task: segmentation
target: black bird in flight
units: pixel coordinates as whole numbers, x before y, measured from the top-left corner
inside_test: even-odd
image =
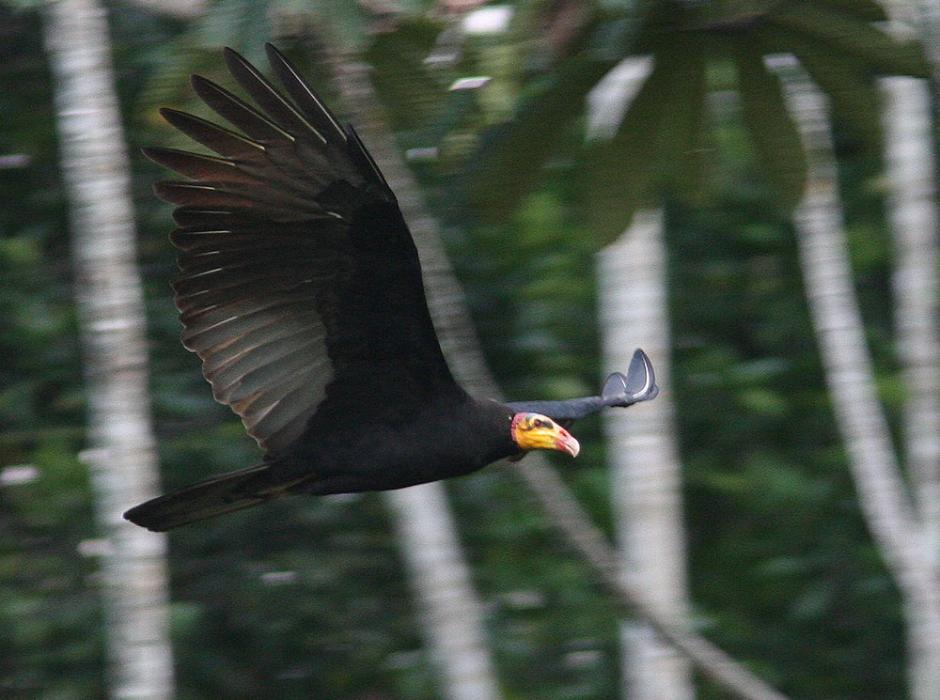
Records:
[[[616,372],[606,380],[601,396],[562,401],[504,403],[472,397],[455,382],[444,359],[428,312],[417,251],[392,191],[351,125],[342,126],[277,48],[267,44],[268,58],[287,98],[239,54],[227,48],[224,53],[230,73],[258,106],[252,106],[206,78],[193,75],[192,84],[200,98],[239,132],[179,111],[163,108],[162,115],[173,126],[218,155],[210,156],[164,148],[144,149],[150,159],[190,179],[156,184],[156,195],[177,206],[171,242],[179,249],[180,275],[174,285],[185,347],[199,355],[216,399],[232,408],[265,453],[261,465],[217,476],[138,505],[124,517],[155,532],[252,506],[286,494],[324,494],[394,489],[469,473],[501,458],[519,456],[532,449],[558,450],[576,457],[580,445],[563,426],[607,406],[625,406],[653,398],[658,392],[649,358],[638,349],[626,377]]]

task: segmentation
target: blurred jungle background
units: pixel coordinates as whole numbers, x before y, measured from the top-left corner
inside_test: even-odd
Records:
[[[858,0],[112,0],[0,2],[0,696],[6,698],[317,698],[350,700],[673,699],[697,697],[940,698],[940,383],[935,153],[940,2]],[[258,450],[229,410],[214,403],[195,356],[182,349],[170,285],[176,271],[169,208],[152,197],[151,186],[168,175],[139,155],[142,144],[185,146],[159,116],[159,106],[197,111],[187,76],[198,72],[231,88],[219,49],[230,45],[266,71],[264,41],[280,46],[341,116],[355,123],[398,194],[424,260],[430,302],[454,371],[478,392],[518,399],[595,395],[607,371],[624,371],[636,346],[650,352],[663,390],[657,401],[586,420],[574,428],[583,448],[578,460],[530,458],[439,485],[390,494],[290,499],[158,536],[121,521],[119,513],[148,495],[258,461]],[[557,519],[573,503],[600,529],[586,534],[603,556],[585,560]],[[725,651],[712,667],[654,634],[649,620]],[[736,687],[715,666],[738,673]]]

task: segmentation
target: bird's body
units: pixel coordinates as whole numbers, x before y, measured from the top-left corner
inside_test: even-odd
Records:
[[[345,427],[318,431],[316,440],[301,441],[298,451],[273,468],[287,480],[310,473],[312,465],[317,465],[316,478],[307,483],[300,482],[295,490],[317,494],[370,491],[394,489],[471,473],[496,460],[513,455],[521,449],[510,438],[510,426],[514,413],[495,401],[478,401],[466,395],[460,402],[430,403],[418,414],[407,419],[393,414],[386,420],[375,421],[366,435]]]
[[[209,106],[241,131],[237,133],[179,111],[162,110],[167,121],[219,155],[208,156],[167,149],[145,149],[150,158],[188,177],[190,181],[157,184],[157,195],[179,206],[174,215],[179,227],[170,237],[180,252],[181,275],[174,285],[186,347],[199,355],[216,399],[232,407],[265,453],[264,464],[206,480],[132,508],[125,517],[150,529],[161,530],[251,506],[288,493],[322,494],[393,489],[470,473],[496,460],[532,449],[557,449],[576,456],[579,444],[552,417],[566,424],[606,406],[624,406],[656,396],[650,361],[638,350],[627,377],[612,374],[600,396],[569,401],[505,404],[471,397],[453,380],[437,340],[426,303],[417,251],[392,191],[351,126],[343,128],[277,49],[267,46],[271,63],[290,99],[283,97],[256,69],[230,49],[224,54],[234,77],[260,107],[260,111],[205,78],[193,76],[194,89]]]

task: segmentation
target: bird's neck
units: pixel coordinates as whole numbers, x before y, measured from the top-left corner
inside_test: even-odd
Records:
[[[473,410],[467,412],[476,416],[474,428],[474,435],[477,440],[476,449],[482,456],[485,464],[517,454],[519,449],[512,437],[511,428],[513,412],[509,407],[494,400],[485,400],[471,399],[474,405]]]

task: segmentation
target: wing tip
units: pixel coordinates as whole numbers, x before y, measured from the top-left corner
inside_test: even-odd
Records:
[[[263,77],[256,67],[251,64],[246,58],[233,48],[225,46],[222,51],[224,60],[229,71],[236,80],[240,82],[245,79],[246,75],[255,80],[264,80]]]
[[[625,382],[625,391],[635,402],[653,399],[658,395],[659,389],[656,383],[655,374],[652,362],[646,353],[638,347],[635,351],[628,370]]]
[[[224,46],[222,50],[223,56],[227,60],[238,60],[242,62],[247,62],[241,54],[230,46]]]
[[[182,114],[186,114],[178,110],[168,107],[159,107],[158,112],[164,120],[173,125],[173,123],[171,120],[175,115]]]
[[[203,75],[194,73],[195,74],[190,75],[190,84],[199,97],[203,98],[203,92],[209,89],[219,87],[213,81]]]
[[[160,115],[165,121],[178,130],[188,135],[187,128],[195,123],[208,123],[207,121],[186,112],[174,108],[166,107],[161,107],[159,110]]]
[[[159,159],[162,153],[169,149],[161,147],[151,146],[145,146],[140,148],[140,153],[146,157],[149,160],[161,166],[164,164]]]
[[[609,375],[603,384],[602,397],[607,405],[625,407],[640,402],[654,399],[659,393],[659,388],[656,383],[655,374],[652,363],[648,356],[643,350],[638,348],[634,353],[626,376],[619,372],[615,372]]]
[[[264,48],[269,61],[272,63],[279,61],[289,64],[289,62],[281,51],[271,42],[264,42]]]

